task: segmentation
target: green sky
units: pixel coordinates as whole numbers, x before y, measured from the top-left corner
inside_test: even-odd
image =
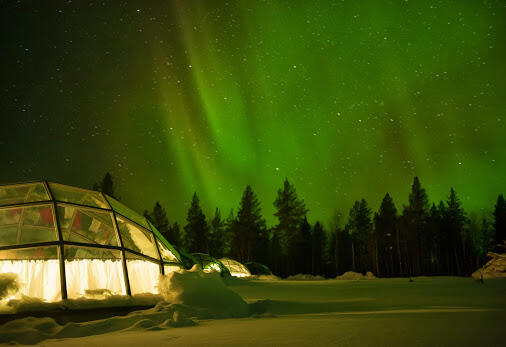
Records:
[[[88,187],[108,170],[115,176],[118,194],[125,203],[140,211],[160,200],[171,220],[183,221],[192,193],[197,190],[208,215],[218,206],[224,215],[237,206],[245,185],[250,184],[259,197],[268,223],[273,223],[275,193],[286,176],[306,202],[311,220],[328,221],[336,208],[346,214],[355,199],[366,198],[375,210],[384,194],[389,191],[398,207],[405,203],[413,176],[418,175],[432,200],[444,199],[453,185],[468,210],[491,209],[498,193],[506,193],[506,4],[502,1],[408,1],[169,1],[116,4],[67,3],[50,6],[36,2],[6,5],[2,11],[3,47],[1,115],[6,121],[0,129],[3,167],[0,178],[4,182],[43,178]]]

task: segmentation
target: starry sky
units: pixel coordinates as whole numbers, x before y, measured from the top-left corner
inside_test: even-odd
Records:
[[[309,219],[327,222],[336,209],[346,214],[354,201],[365,197],[376,211],[384,194],[389,191],[398,207],[406,202],[413,176],[418,175],[432,200],[445,199],[453,185],[467,210],[491,209],[498,194],[506,192],[506,2],[500,1],[365,0],[361,1],[13,1],[0,1],[1,76],[0,105],[0,183],[45,179],[88,188],[108,171],[114,176],[117,194],[126,204],[141,212],[159,199],[171,220],[183,222],[193,191],[197,191],[208,216],[217,205],[224,215],[237,206],[245,186],[249,183],[258,196],[269,225],[275,222],[273,202],[285,176],[293,183],[309,209]]]

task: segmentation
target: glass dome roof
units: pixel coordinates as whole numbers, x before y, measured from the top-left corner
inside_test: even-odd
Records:
[[[22,286],[21,294],[49,301],[71,298],[116,295],[129,295],[148,292],[157,294],[158,276],[183,267],[179,253],[148,220],[112,197],[100,192],[49,182],[32,182],[0,186],[0,273],[12,272],[17,274]]]

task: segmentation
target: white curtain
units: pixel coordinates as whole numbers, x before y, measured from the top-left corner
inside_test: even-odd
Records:
[[[143,293],[150,293],[159,294],[158,285],[160,273],[160,269],[159,265],[148,261],[141,260],[127,259],[127,266],[130,285],[132,295]]]
[[[84,296],[107,295],[111,294],[118,295],[126,295],[125,285],[121,260],[80,259],[80,260],[65,261],[65,266],[68,298],[78,298]]]
[[[11,272],[17,274],[21,286],[20,291],[21,294],[31,297],[39,298],[49,302],[61,300],[61,289],[59,261],[56,259],[50,259],[46,260],[0,260],[0,273],[7,273]]]

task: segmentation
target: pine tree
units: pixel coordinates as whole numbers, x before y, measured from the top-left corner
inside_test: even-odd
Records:
[[[325,255],[326,241],[326,235],[322,225],[318,220],[314,226],[312,234],[312,275],[322,275],[324,270]]]
[[[167,239],[171,244],[177,246],[175,247],[181,248],[183,245],[182,239],[181,230],[179,223],[177,221],[171,226],[169,226],[168,236]]]
[[[153,210],[149,215],[150,219],[152,223],[161,234],[170,242],[169,237],[169,227],[170,227],[165,210],[158,201],[157,201],[154,206]]]
[[[104,177],[101,183],[101,191],[106,194],[107,194],[112,197],[114,197],[114,191],[112,175],[108,172],[107,172]]]
[[[412,275],[416,276],[426,272],[429,262],[427,258],[427,253],[428,241],[425,228],[429,207],[429,201],[425,189],[422,188],[418,177],[415,176],[409,196],[409,204],[404,209],[401,219],[401,223],[406,234],[407,243],[408,249],[407,253],[411,256],[410,266]]]
[[[369,256],[368,251],[368,241],[371,236],[372,225],[371,218],[371,211],[367,204],[366,200],[362,199],[361,201],[356,201],[350,210],[349,219],[346,229],[350,235],[351,241],[352,271],[358,271],[365,272],[367,265]]]
[[[225,254],[224,255],[225,235],[225,223],[221,218],[221,214],[218,208],[216,208],[214,217],[211,222],[209,236],[209,253],[213,256],[217,258],[222,258]]]
[[[207,223],[206,218],[201,208],[197,194],[194,193],[186,219],[187,223],[184,227],[186,240],[185,241],[185,246],[189,252],[199,252],[208,253],[208,235],[209,227]]]
[[[453,188],[451,188],[449,197],[446,204],[446,208],[444,216],[444,225],[448,232],[450,253],[453,257],[453,264],[456,270],[456,274],[460,276],[463,272],[462,259],[463,258],[462,251],[462,235],[463,229],[467,222],[464,210],[462,208],[459,200]]]
[[[493,214],[494,218],[494,223],[493,223],[495,234],[494,238],[497,245],[502,244],[506,239],[506,203],[503,195],[501,193],[497,199],[497,200]]]
[[[298,255],[296,261],[296,266],[295,273],[303,273],[307,274],[311,272],[312,266],[311,267],[312,257],[311,253],[312,251],[311,226],[307,220],[307,217],[305,216],[300,228],[300,238],[297,242],[297,246],[296,253]]]
[[[391,197],[387,193],[383,199],[378,213],[376,213],[374,218],[376,242],[377,246],[378,264],[378,272],[377,276],[393,276],[395,272],[396,267],[394,267],[395,251],[397,216],[397,211]]]
[[[230,256],[231,250],[231,245],[233,238],[235,234],[235,230],[237,223],[237,219],[234,213],[233,209],[231,209],[224,223],[224,232],[223,247],[223,251],[224,255],[226,255]]]
[[[300,227],[308,210],[306,209],[304,200],[298,198],[295,188],[285,178],[283,189],[279,189],[277,197],[274,203],[277,211],[274,215],[278,218],[278,224],[275,230],[280,247],[281,259],[284,265],[281,267],[282,275],[294,274],[295,270],[296,254],[296,243],[299,238]]]
[[[232,254],[234,258],[241,262],[257,261],[261,258],[266,258],[260,254],[266,249],[259,249],[257,246],[267,238],[265,222],[261,214],[260,202],[248,184],[243,194],[238,212],[234,236],[232,242]]]
[[[117,199],[114,195],[114,188],[112,175],[108,172],[107,172],[104,177],[100,183],[94,183],[92,190],[93,188],[93,190],[102,192],[108,195]]]

